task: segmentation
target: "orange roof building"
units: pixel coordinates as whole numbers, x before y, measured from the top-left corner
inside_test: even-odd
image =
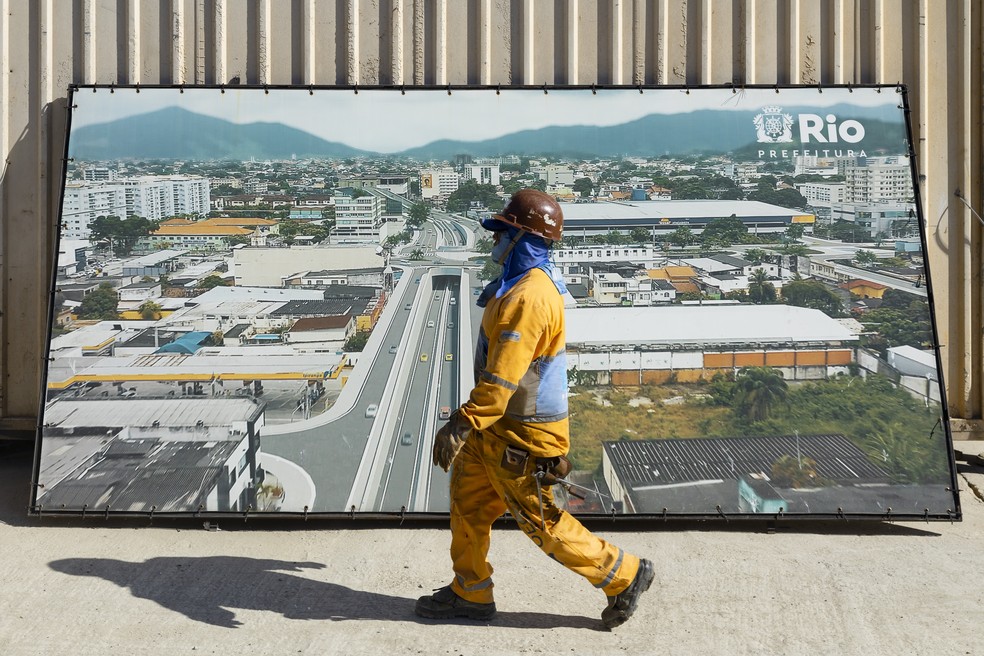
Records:
[[[672,283],[681,282],[689,282],[698,276],[697,272],[690,266],[666,266],[661,268],[649,270],[647,272],[650,278],[667,280]]]
[[[150,250],[162,248],[179,248],[197,251],[205,251],[224,250],[230,248],[229,239],[235,237],[248,237],[254,234],[254,229],[232,226],[221,226],[209,225],[204,222],[199,222],[189,225],[163,225],[146,237],[137,242]]]
[[[224,226],[251,227],[263,227],[276,225],[278,221],[271,219],[256,217],[218,217],[211,218],[198,222],[198,225],[207,225],[219,227]]]
[[[847,290],[853,294],[865,298],[876,298],[881,299],[888,287],[879,283],[865,280],[855,279],[843,283],[838,286],[841,288]]]

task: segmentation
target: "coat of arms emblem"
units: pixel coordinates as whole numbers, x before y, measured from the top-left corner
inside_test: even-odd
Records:
[[[780,106],[767,106],[762,108],[762,113],[755,116],[753,121],[757,131],[757,141],[761,143],[776,143],[792,141],[792,129],[793,117],[789,114],[784,114]]]

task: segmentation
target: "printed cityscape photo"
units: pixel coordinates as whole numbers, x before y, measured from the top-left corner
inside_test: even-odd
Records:
[[[566,283],[567,376],[573,486],[556,488],[558,503],[575,514],[945,517],[956,507],[926,267],[901,93],[885,89],[709,89],[485,90],[435,91],[256,89],[82,89],[73,97],[34,506],[44,512],[167,513],[448,513],[448,474],[431,464],[434,433],[471,391],[481,289],[500,275],[480,220],[500,210],[515,190],[532,186],[555,196],[564,211],[564,237],[551,254]]]

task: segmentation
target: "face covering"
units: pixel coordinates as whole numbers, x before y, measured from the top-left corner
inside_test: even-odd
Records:
[[[501,276],[486,287],[477,302],[480,307],[484,307],[493,296],[499,298],[507,292],[529,271],[534,268],[541,268],[549,274],[562,295],[566,291],[559,273],[555,271],[549,260],[549,248],[543,239],[510,226],[507,230],[501,231],[497,242],[494,246],[490,256],[498,263],[507,252],[503,266],[503,272]],[[514,238],[522,232],[520,238],[513,243]]]
[[[501,264],[502,260],[509,248],[511,243],[511,239],[507,233],[500,233],[501,235],[491,251],[491,259],[497,263]]]

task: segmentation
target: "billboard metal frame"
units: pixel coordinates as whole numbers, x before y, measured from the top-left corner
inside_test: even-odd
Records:
[[[422,91],[441,91],[450,96],[459,91],[494,91],[498,94],[511,91],[541,91],[545,94],[575,90],[606,91],[637,91],[641,94],[651,91],[679,91],[687,94],[697,90],[729,90],[738,95],[747,89],[774,90],[776,94],[789,90],[813,90],[821,94],[826,90],[891,90],[900,94],[904,119],[920,242],[925,253],[927,234],[914,147],[907,89],[902,84],[816,85],[599,85],[370,85],[159,85],[73,84],[68,87],[68,109],[65,130],[64,169],[60,183],[59,222],[61,226],[68,165],[74,102],[77,94],[102,91],[163,89],[168,90],[213,90],[219,92],[249,90],[267,93],[280,90],[318,92],[340,92],[380,91],[398,94]],[[924,265],[925,279],[938,379],[941,390],[941,419],[932,432],[940,429],[944,432],[949,470],[948,491],[952,496],[952,505],[945,513],[926,511],[922,513],[902,512],[888,508],[881,512],[821,512],[731,513],[720,510],[701,512],[674,512],[664,508],[661,513],[605,514],[577,514],[588,523],[608,523],[637,529],[653,522],[689,522],[700,520],[771,525],[778,521],[821,522],[828,520],[895,521],[960,521],[962,517],[942,363],[940,354],[931,270],[928,261]],[[359,520],[363,522],[403,522],[408,519],[423,522],[446,519],[448,515],[442,512],[365,512],[355,510],[336,512],[254,512],[249,509],[239,512],[192,510],[177,512],[135,511],[117,510],[110,507],[56,508],[37,503],[43,489],[39,480],[47,380],[50,357],[44,357],[42,384],[28,514],[35,517],[128,518],[132,519],[163,518],[185,519],[190,518],[255,520]],[[49,273],[48,327],[44,353],[50,354],[57,287],[57,255],[61,242],[61,229],[55,241],[54,265]]]

